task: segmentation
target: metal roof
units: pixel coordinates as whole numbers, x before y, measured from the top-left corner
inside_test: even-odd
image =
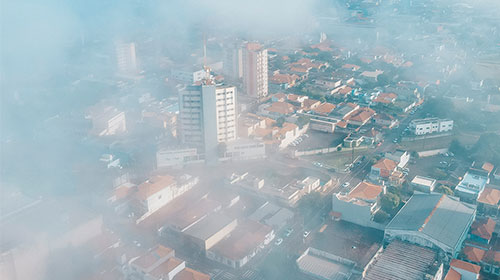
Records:
[[[436,193],[426,194],[418,193],[413,195],[403,208],[397,214],[391,222],[387,225],[386,230],[396,230],[419,231],[428,236],[453,248],[456,248],[464,232],[468,231],[468,229],[475,215],[475,206],[464,202],[460,202],[458,198]]]

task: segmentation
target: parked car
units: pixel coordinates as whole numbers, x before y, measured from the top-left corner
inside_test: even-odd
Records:
[[[346,188],[349,187],[350,183],[348,182],[346,182],[341,185],[342,188]]]
[[[310,232],[311,231],[305,231],[303,235],[304,238],[307,238],[309,236]]]
[[[275,245],[279,246],[280,245],[282,244],[283,240],[282,238],[278,238],[275,243]]]
[[[287,237],[288,237],[292,234],[294,230],[291,228],[290,228],[286,230],[285,235]]]

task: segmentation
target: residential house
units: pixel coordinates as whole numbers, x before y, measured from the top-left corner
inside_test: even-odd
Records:
[[[276,119],[280,117],[284,117],[293,113],[296,111],[296,108],[291,104],[287,102],[274,102],[270,104],[264,104],[260,106],[259,107],[259,112],[261,115],[268,116],[272,118]]]
[[[394,93],[380,93],[376,98],[371,101],[375,104],[393,104],[396,100],[398,96]]]
[[[483,259],[482,265],[484,269],[485,272],[493,276],[494,277],[500,277],[500,251],[490,250],[486,253],[486,254]]]
[[[363,107],[351,113],[346,119],[346,121],[350,124],[354,125],[359,126],[365,125],[376,113],[373,109],[367,107]]]
[[[483,249],[472,246],[466,245],[462,250],[461,256],[463,260],[480,266],[487,251]]]
[[[452,259],[450,263],[450,268],[447,274],[443,280],[453,280],[457,279],[462,280],[475,280],[479,279],[479,275],[480,273],[481,267],[477,265],[471,263],[456,259]]]
[[[410,122],[409,127],[411,132],[416,135],[422,135],[434,133],[439,133],[451,131],[453,128],[453,120],[446,119],[430,118],[424,119],[415,119]]]
[[[396,168],[398,164],[393,160],[385,158],[382,158],[373,165],[372,164],[371,171],[369,176],[372,180],[376,180],[385,179],[389,178],[396,169]]]
[[[470,235],[470,239],[476,244],[488,250],[488,247],[492,238],[495,229],[496,223],[493,219],[489,218],[477,218],[474,222],[471,227]]]
[[[396,162],[397,163],[397,167],[401,169],[406,167],[410,159],[410,152],[398,149],[396,151],[390,152],[385,153],[385,158],[390,159]]]
[[[500,190],[486,187],[477,199],[478,211],[479,212],[486,215],[497,216],[499,212],[500,208]]]
[[[316,107],[317,108],[312,109],[312,112],[319,115],[327,116],[334,110],[336,106],[333,104],[326,102],[325,102]]]
[[[374,117],[375,122],[377,125],[385,127],[390,128],[394,127],[398,122],[398,120],[394,117],[386,113],[377,113]]]
[[[380,209],[380,196],[384,193],[385,187],[364,181],[361,182],[347,194],[338,193],[332,196],[332,211],[335,212],[340,213],[340,219],[346,221],[366,227],[373,227],[379,229],[383,228],[381,225],[373,221],[373,215]]]
[[[270,85],[272,90],[273,85],[276,85],[278,89],[287,89],[292,87],[296,85],[296,83],[300,80],[300,76],[296,74],[287,74],[281,73],[277,72],[279,73],[274,73],[272,77],[269,80]]]

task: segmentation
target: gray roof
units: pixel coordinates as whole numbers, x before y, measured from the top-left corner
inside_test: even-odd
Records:
[[[184,233],[193,237],[197,238],[201,240],[206,240],[217,233],[222,229],[234,221],[235,219],[220,213],[213,213],[200,221],[196,223],[184,231]]]
[[[390,279],[413,280],[417,280],[424,279],[425,275],[429,273],[434,273],[438,270],[434,263],[436,260],[436,252],[430,249],[425,248],[407,243],[398,241],[394,241],[387,246],[382,253],[376,256],[371,266],[367,269],[364,280],[381,280]]]
[[[387,225],[386,230],[396,230],[419,231],[428,236],[453,248],[456,248],[464,232],[468,231],[471,223],[475,215],[475,206],[464,202],[460,202],[458,198],[436,193],[427,194],[421,193],[415,193],[402,209],[397,214],[391,222]]]

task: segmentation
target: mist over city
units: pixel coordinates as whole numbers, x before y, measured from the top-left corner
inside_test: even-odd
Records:
[[[186,1],[135,0],[28,0],[0,2],[0,144],[0,279],[11,280],[211,280],[373,280],[396,279],[407,280],[500,279],[500,3],[496,0],[253,0]]]

